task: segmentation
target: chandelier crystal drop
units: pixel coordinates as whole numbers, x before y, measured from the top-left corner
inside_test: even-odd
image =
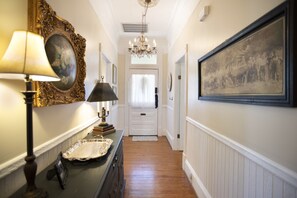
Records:
[[[142,30],[140,36],[136,37],[133,42],[129,41],[129,46],[128,50],[131,55],[135,55],[139,57],[143,57],[146,56],[150,57],[152,55],[157,54],[157,49],[156,47],[157,45],[155,40],[153,40],[152,47],[149,43],[149,42],[148,38],[144,35],[144,24],[146,24],[146,16],[148,8],[151,7],[155,6],[157,4],[158,0],[139,0],[139,3],[146,8],[145,9],[143,16],[142,14]]]
[[[138,57],[149,56],[157,53],[156,42],[157,41],[153,40],[153,46],[150,46],[149,42],[148,44],[148,40],[147,37],[145,37],[144,33],[141,33],[141,35],[134,39],[134,42],[129,41],[129,49],[128,47],[129,52],[133,55],[137,55]]]

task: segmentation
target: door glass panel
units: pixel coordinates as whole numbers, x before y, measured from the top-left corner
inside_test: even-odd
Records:
[[[133,107],[154,107],[155,103],[155,96],[154,92],[155,86],[155,75],[151,74],[132,74],[131,79],[131,86],[130,105]]]

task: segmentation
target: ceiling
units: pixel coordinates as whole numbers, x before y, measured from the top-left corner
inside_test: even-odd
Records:
[[[148,25],[148,34],[156,36],[165,36],[166,34],[175,12],[178,4],[182,0],[160,0],[156,6],[148,9],[146,17],[146,21]],[[141,23],[142,15],[144,12],[145,8],[140,5],[137,0],[109,0],[111,7],[111,12],[113,13],[116,24],[121,25],[119,24],[126,23]],[[119,34],[124,35],[122,27]]]
[[[154,7],[148,9],[146,17],[146,21],[148,25],[148,30],[147,35],[152,36],[164,37],[168,38],[172,37],[172,33],[177,31],[175,29],[181,29],[186,22],[196,6],[200,0],[159,0],[158,4]],[[141,23],[142,18],[145,8],[140,5],[137,0],[89,0],[93,8],[97,14],[101,22],[108,33],[112,37],[116,38],[127,37],[131,37],[135,35],[135,33],[126,33],[123,31],[122,24],[125,23]]]

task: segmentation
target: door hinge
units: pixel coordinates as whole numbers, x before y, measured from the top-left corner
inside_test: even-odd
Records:
[[[180,134],[177,134],[177,138],[180,139]]]
[[[178,75],[178,79],[181,80],[181,75]]]

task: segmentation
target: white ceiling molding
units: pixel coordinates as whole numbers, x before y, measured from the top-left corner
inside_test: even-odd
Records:
[[[148,31],[145,36],[152,37],[157,37],[167,39],[168,43],[167,47],[171,47],[180,34],[192,13],[200,0],[159,0],[158,4],[153,7],[148,9],[146,20],[148,27]],[[119,38],[125,38],[130,37],[132,38],[138,35],[138,33],[124,33],[122,25],[123,23],[132,24],[137,24],[141,23],[142,15],[145,9],[139,4],[137,0],[127,0],[123,1],[115,0],[89,0],[98,17],[106,32],[115,46]]]
[[[168,45],[169,49],[170,49],[174,43],[181,33],[187,22],[189,18],[192,14],[194,10],[200,1],[201,0],[180,0],[179,3],[179,4],[174,14],[172,21],[168,30],[167,38],[168,42]]]
[[[119,29],[115,22],[114,16],[113,16],[111,11],[111,7],[108,2],[110,1],[102,0],[89,0],[90,3],[98,17],[98,18],[102,25],[107,35],[115,48],[116,49],[118,49],[117,43],[119,36],[118,31],[119,33]]]

